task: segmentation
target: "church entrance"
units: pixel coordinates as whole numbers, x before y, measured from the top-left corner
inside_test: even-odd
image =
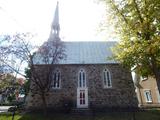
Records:
[[[88,89],[87,88],[83,89],[85,88],[77,88],[77,108],[88,108]]]
[[[78,80],[77,95],[77,108],[88,108],[88,89],[86,83],[86,75],[84,70],[82,69],[79,71]]]

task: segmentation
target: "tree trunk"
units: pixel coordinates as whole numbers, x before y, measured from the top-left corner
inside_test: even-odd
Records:
[[[158,90],[160,94],[160,70],[158,69],[158,65],[156,63],[156,59],[155,61],[154,57],[152,57],[152,61],[150,62],[152,62],[152,66],[153,72],[155,76],[156,81]]]
[[[42,99],[43,112],[44,116],[48,115],[47,114],[47,106],[46,99],[44,91],[41,95]]]
[[[156,74],[155,77],[157,85],[157,87],[160,94],[160,74]]]

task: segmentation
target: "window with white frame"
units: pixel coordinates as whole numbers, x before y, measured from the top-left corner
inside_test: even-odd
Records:
[[[152,102],[151,90],[144,90],[144,95],[147,103],[148,102]]]
[[[108,69],[104,69],[103,72],[103,82],[104,88],[111,88],[112,86],[111,75]]]
[[[149,79],[147,78],[149,77],[145,77],[141,76],[140,79],[142,81]]]
[[[52,88],[57,89],[61,88],[60,87],[60,85],[61,75],[59,70],[56,70],[53,74]]]
[[[82,68],[79,72],[78,79],[78,87],[82,88],[86,87],[86,75],[84,70]]]

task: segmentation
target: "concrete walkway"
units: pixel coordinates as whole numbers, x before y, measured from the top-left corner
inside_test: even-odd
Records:
[[[3,112],[8,112],[8,110],[10,107],[14,107],[12,106],[0,106],[0,113]]]

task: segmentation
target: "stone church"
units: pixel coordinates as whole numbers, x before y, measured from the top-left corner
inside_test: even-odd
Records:
[[[64,42],[65,48],[65,54],[67,55],[66,59],[59,61],[59,63],[55,65],[55,70],[53,73],[53,86],[50,91],[49,95],[47,99],[47,105],[56,109],[64,107],[65,100],[71,102],[73,108],[79,108],[77,109],[86,108],[113,108],[111,107],[120,108],[137,107],[137,101],[134,86],[131,75],[130,71],[124,68],[116,61],[108,59],[107,58],[112,56],[111,48],[115,46],[116,42],[111,41],[101,42],[100,41],[94,42],[84,42]],[[27,103],[28,108],[36,108],[41,107],[41,100],[35,95],[29,95],[28,100],[28,105]],[[52,25],[51,30],[55,32],[57,37],[59,37],[60,25],[59,27],[58,4],[57,5],[54,18]],[[35,65],[36,64],[40,65],[41,64],[35,61]]]

